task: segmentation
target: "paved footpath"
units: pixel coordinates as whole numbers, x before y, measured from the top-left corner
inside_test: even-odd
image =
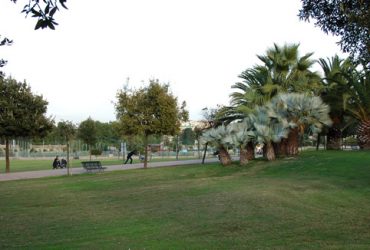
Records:
[[[54,170],[53,169],[49,170],[29,171],[24,172],[6,173],[0,174],[0,181],[7,181],[23,179],[30,179],[46,177],[55,176],[60,176],[67,175],[67,169],[56,169]],[[148,168],[162,167],[166,167],[183,165],[198,164],[202,162],[199,158],[195,160],[182,160],[176,161],[154,162],[148,162]],[[134,164],[118,165],[104,166],[106,167],[105,172],[112,171],[134,169],[138,169],[143,168],[143,163],[138,163]],[[70,168],[71,175],[86,173],[86,170],[81,167],[79,168]],[[216,162],[219,160],[216,158],[206,158],[206,163]]]

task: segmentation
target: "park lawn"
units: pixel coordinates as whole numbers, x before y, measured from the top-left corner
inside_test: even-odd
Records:
[[[260,160],[252,162],[246,167],[237,166],[223,167],[218,164],[199,165],[141,170],[118,171],[100,174],[89,174],[28,180],[0,182],[0,249],[16,248],[21,249],[140,249],[370,249],[370,152],[349,152],[304,152],[300,157],[267,162]]]
[[[34,159],[10,159],[10,172],[34,171],[41,170],[48,170],[52,169],[52,165],[53,159]],[[118,165],[122,165],[124,161],[122,159],[114,158],[106,158],[92,157],[91,161],[92,160],[97,160],[101,161],[102,165],[105,166]],[[81,162],[84,161],[89,161],[89,159],[74,159],[70,158],[70,167],[74,168],[78,167],[82,167]],[[160,157],[156,157],[158,158],[153,158],[148,162],[167,161],[174,161],[176,158]],[[5,173],[5,160],[0,158],[0,173]],[[140,160],[135,157],[134,156],[133,163],[140,163]],[[179,160],[186,159],[195,159],[188,157],[180,157]]]

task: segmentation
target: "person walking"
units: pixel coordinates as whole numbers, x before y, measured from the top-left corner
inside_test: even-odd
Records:
[[[132,156],[135,155],[136,155],[136,150],[132,150],[134,151],[129,152],[127,156],[127,158],[124,164],[128,164],[127,163],[130,159],[130,163],[131,165],[133,161]]]

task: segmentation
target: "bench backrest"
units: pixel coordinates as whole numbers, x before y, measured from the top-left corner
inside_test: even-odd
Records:
[[[84,166],[83,167],[87,168],[86,167],[88,168],[89,167],[100,167],[102,166],[100,161],[85,161],[83,162],[80,163]]]

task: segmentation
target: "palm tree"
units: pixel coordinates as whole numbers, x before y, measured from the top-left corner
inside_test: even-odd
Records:
[[[320,78],[318,73],[309,70],[316,61],[309,59],[314,53],[309,53],[299,58],[299,51],[298,53],[299,44],[294,44],[290,45],[286,44],[281,47],[274,43],[274,47],[268,49],[265,55],[258,56],[270,73],[272,81],[264,85],[264,92],[268,94],[272,97],[282,92],[316,92],[320,86]]]
[[[276,158],[275,152],[274,150],[273,143],[277,143],[280,142],[282,138],[286,138],[289,132],[288,127],[289,129],[287,120],[275,113],[270,109],[266,107],[261,107],[257,106],[252,114],[249,115],[249,118],[254,128],[254,136],[257,142],[266,146],[266,156],[269,161],[275,160]]]
[[[353,78],[354,80],[350,82],[352,92],[345,101],[345,108],[353,117],[359,121],[359,124],[357,130],[357,137],[359,145],[361,149],[370,149],[370,71],[366,69],[359,72],[357,71],[353,71]]]
[[[298,154],[299,139],[299,135],[304,133],[305,129],[308,127],[313,134],[319,133],[325,125],[327,126],[331,126],[332,122],[329,116],[329,106],[324,103],[320,97],[315,96],[311,96],[307,94],[290,93],[288,94],[280,94],[273,99],[269,105],[269,109],[274,111],[280,117],[286,118],[290,129],[286,146],[287,146],[286,151],[288,155],[294,155]]]
[[[216,145],[218,149],[219,153],[220,160],[222,165],[226,166],[231,164],[231,158],[227,150],[228,142],[228,141],[224,139],[227,137],[228,133],[226,126],[222,125],[215,128],[208,129],[208,130],[203,133],[202,140],[206,143],[212,143]]]
[[[258,56],[263,64],[244,71],[239,77],[243,81],[235,83],[232,87],[237,90],[230,95],[231,99],[231,106],[224,109],[222,113],[224,121],[240,120],[246,117],[253,110],[256,105],[263,105],[270,101],[275,96],[280,93],[304,92],[317,93],[321,90],[320,78],[318,74],[310,70],[315,61],[310,59],[313,53],[309,53],[299,58],[298,49],[300,45],[285,45],[281,47],[275,44],[274,47],[267,50],[266,54]]]
[[[335,56],[326,60],[322,58],[318,61],[324,73],[324,77],[322,79],[322,83],[324,88],[321,93],[321,96],[324,102],[330,105],[331,110],[329,115],[333,122],[333,126],[328,129],[327,136],[327,149],[341,149],[342,139],[342,132],[348,125],[345,121],[344,101],[349,94],[351,85],[350,82],[352,78],[350,77],[355,69],[354,66],[349,59],[344,60],[335,55]]]
[[[240,165],[247,165],[248,161],[254,158],[254,150],[253,141],[255,134],[253,130],[253,125],[248,117],[241,122],[231,123],[226,127],[228,132],[224,141],[234,145],[234,146],[239,147],[240,151]]]

